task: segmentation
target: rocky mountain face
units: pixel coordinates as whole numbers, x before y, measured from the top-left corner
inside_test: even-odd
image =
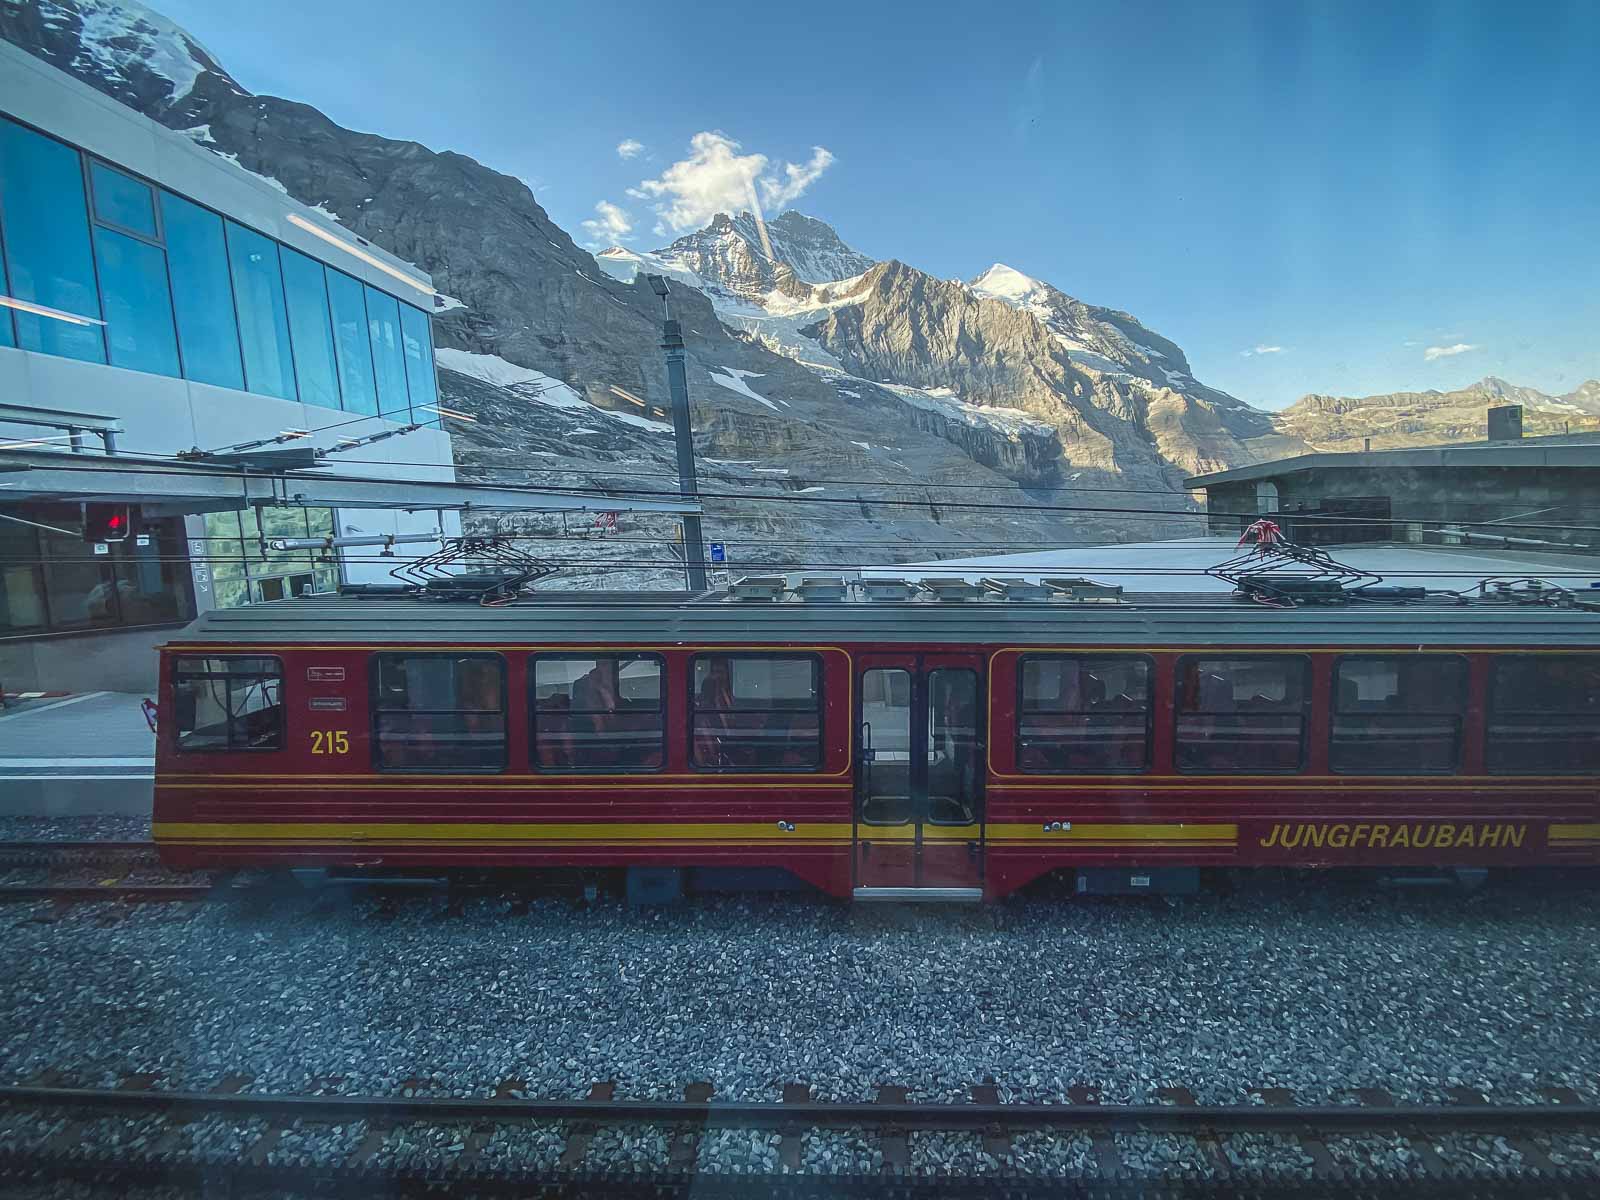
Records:
[[[722,321],[760,344],[808,365],[825,379],[843,375],[849,387],[884,386],[912,409],[911,421],[1030,486],[1127,486],[1130,479],[1158,494],[1176,489],[1183,476],[1298,451],[1301,443],[1278,432],[1271,417],[1195,380],[1182,350],[1123,312],[1090,305],[999,263],[970,284],[943,280],[899,261],[872,264],[821,221],[790,212],[768,223],[768,244],[751,214],[719,215],[706,229],[646,255],[613,247],[598,257],[603,268],[629,280],[638,269],[671,274],[710,295]],[[790,264],[805,261],[808,272],[865,270],[829,281],[803,280]],[[807,255],[792,248],[804,233]]]
[[[1316,449],[1334,451],[1361,450],[1369,438],[1373,449],[1480,440],[1487,435],[1487,409],[1506,404],[1522,405],[1524,436],[1587,432],[1600,429],[1600,381],[1590,380],[1565,395],[1554,396],[1491,376],[1459,390],[1388,393],[1357,397],[1309,394],[1278,414],[1279,425]]]

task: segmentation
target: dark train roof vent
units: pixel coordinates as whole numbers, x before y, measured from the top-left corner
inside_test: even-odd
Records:
[[[847,596],[847,584],[843,577],[803,577],[792,590],[804,601],[810,603],[843,603]]]
[[[499,571],[479,571],[447,574],[427,579],[422,585],[422,594],[430,599],[479,600],[485,596],[502,595],[514,595],[519,589],[524,577],[521,572]]]
[[[1021,579],[1002,579],[986,578],[981,581],[983,586],[991,593],[1011,602],[1042,602],[1050,599],[1050,592],[1042,583]]]
[[[747,576],[739,578],[732,583],[730,590],[734,599],[745,601],[774,602],[780,600],[786,590],[787,582],[785,576]]]
[[[888,577],[863,577],[861,581],[862,590],[867,600],[878,602],[906,602],[913,596],[914,585],[904,579]]]
[[[956,577],[934,577],[921,580],[920,586],[934,595],[936,599],[942,602],[961,602],[981,598],[985,589],[962,578]]]
[[[1109,585],[1078,577],[1052,577],[1042,579],[1040,583],[1054,595],[1076,602],[1086,602],[1117,603],[1123,600],[1123,588],[1119,585]]]

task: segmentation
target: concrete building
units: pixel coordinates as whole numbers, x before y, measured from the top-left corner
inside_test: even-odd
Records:
[[[1184,486],[1206,492],[1211,533],[1234,536],[1257,516],[1272,514],[1294,541],[1324,545],[1390,541],[1407,543],[1593,553],[1600,545],[1600,488],[1600,433],[1534,437],[1430,447],[1345,453],[1315,453],[1189,478]]]

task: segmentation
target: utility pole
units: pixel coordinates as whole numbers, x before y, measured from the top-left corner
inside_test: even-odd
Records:
[[[663,340],[662,345],[666,358],[676,448],[680,495],[689,500],[698,500],[698,493],[686,375],[685,352],[680,323],[670,317],[667,280],[661,275],[648,275],[647,279],[655,293],[662,298],[664,309]],[[699,594],[707,589],[707,580],[700,514],[690,513],[683,516],[685,561],[688,589]]]

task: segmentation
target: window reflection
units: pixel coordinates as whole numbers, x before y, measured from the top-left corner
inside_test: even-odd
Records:
[[[332,319],[338,372],[344,410],[356,413],[377,414],[378,406],[364,288],[359,281],[330,267],[325,273]]]
[[[292,400],[297,398],[277,244],[267,238],[228,220],[226,231],[236,303],[244,353],[246,382],[249,390]]]
[[[180,375],[177,340],[173,320],[165,257],[161,248],[100,226],[93,233],[112,365],[175,377]]]
[[[296,375],[302,401],[337,410],[340,402],[324,269],[322,263],[284,247],[280,251]]]
[[[243,389],[245,384],[222,220],[219,216],[167,192],[161,192],[160,203],[183,368],[187,379],[223,387]]]
[[[100,317],[80,155],[72,148],[5,120],[0,120],[0,189],[11,294],[15,297],[83,316]],[[15,312],[17,340],[22,349],[97,362],[106,361],[101,328]]]
[[[405,365],[401,343],[399,303],[393,298],[367,285],[365,292],[369,332],[376,377],[379,412],[403,420],[407,418],[409,405]]]

